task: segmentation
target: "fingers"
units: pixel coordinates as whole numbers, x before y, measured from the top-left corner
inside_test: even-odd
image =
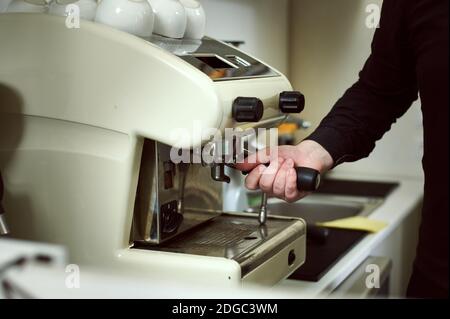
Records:
[[[289,169],[294,167],[294,163],[292,159],[287,159],[281,166],[275,178],[273,186],[273,194],[277,197],[283,199],[285,198],[286,181],[288,172],[289,172]]]
[[[293,168],[289,168],[289,169],[286,176],[286,181],[285,192],[284,196],[286,201],[291,202],[297,201],[297,200],[301,198],[301,195],[297,188],[297,175],[296,170],[292,167]]]
[[[254,169],[249,173],[245,180],[245,185],[247,189],[251,190],[255,190],[259,189],[259,185],[260,179],[262,175],[266,169],[265,165],[260,164]]]
[[[290,159],[284,160],[280,158],[276,161],[272,161],[268,167],[261,164],[251,171],[245,180],[245,184],[248,189],[253,190],[261,189],[264,192],[275,196],[288,202],[294,202],[306,196],[308,193],[298,191],[297,186],[297,174],[294,168],[294,162]]]
[[[262,191],[266,193],[273,194],[273,187],[274,181],[280,168],[284,161],[284,159],[280,158],[276,159],[278,160],[271,161],[269,166],[267,168],[263,173],[261,177],[259,182],[259,186]]]
[[[279,159],[275,161],[272,161],[268,167],[262,164],[260,164],[254,169],[249,173],[245,180],[245,187],[251,190],[255,190],[260,189],[268,193],[272,193],[272,185],[276,175],[280,167],[284,160],[283,159]]]

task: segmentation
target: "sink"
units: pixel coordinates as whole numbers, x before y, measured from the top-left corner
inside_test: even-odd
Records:
[[[398,182],[362,181],[339,179],[324,178],[321,183],[320,187],[314,194],[327,194],[348,196],[359,197],[377,197],[386,198],[399,184]]]
[[[268,200],[268,215],[275,215],[303,218],[308,224],[314,224],[318,222],[323,222],[360,215],[361,216],[367,216],[383,203],[383,198],[354,198],[346,196],[338,196],[313,194],[295,203],[287,203],[281,200],[272,198]]]
[[[355,216],[367,216],[383,203],[385,198],[389,195],[391,191],[397,187],[397,183],[388,182],[384,183],[380,182],[355,181],[347,180],[325,179],[318,191],[295,203],[287,203],[281,200],[274,198],[269,198],[267,207],[269,216],[274,215],[303,218],[309,224],[314,224],[318,222],[323,222]],[[258,203],[248,210],[250,212],[258,212],[259,208],[259,201],[252,200],[253,204]]]
[[[368,233],[364,232],[344,229],[327,229],[320,227],[312,227],[315,223],[356,216],[368,216],[383,203],[387,196],[397,187],[399,183],[385,182],[377,182],[325,179],[318,190],[314,193],[303,199],[294,203],[288,203],[275,198],[269,198],[267,205],[269,216],[274,215],[304,218],[308,225],[306,256],[306,262],[288,278],[294,280],[318,281],[333,265]],[[255,192],[248,197],[252,212],[259,212],[261,193]]]

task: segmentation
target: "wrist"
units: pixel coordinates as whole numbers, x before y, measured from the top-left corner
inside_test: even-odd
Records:
[[[296,147],[299,153],[299,159],[297,165],[307,167],[313,168],[317,170],[321,173],[323,173],[329,170],[333,167],[334,163],[332,158],[330,154],[323,146],[316,142],[312,140],[305,140],[298,144]]]

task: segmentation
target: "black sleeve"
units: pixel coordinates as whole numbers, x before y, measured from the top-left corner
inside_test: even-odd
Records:
[[[417,97],[417,87],[412,49],[408,47],[408,29],[405,11],[407,4],[401,0],[385,0],[382,9],[380,25],[376,32],[372,44],[372,52],[359,75],[359,79],[339,100],[313,133],[307,139],[316,141],[320,144],[331,154],[335,165],[345,162],[351,162],[368,156],[375,147],[375,142],[380,139],[396,120],[405,113]]]

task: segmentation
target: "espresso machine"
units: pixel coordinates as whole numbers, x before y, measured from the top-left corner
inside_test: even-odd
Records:
[[[225,168],[232,166],[237,157],[246,155],[240,139],[233,139],[232,147],[228,146],[228,160],[215,155],[223,143],[211,142],[211,128],[220,133],[231,128],[245,132],[250,129],[275,127],[286,119],[288,114],[302,111],[304,101],[300,93],[294,91],[284,75],[262,62],[225,43],[206,37],[200,40],[172,39],[156,36],[142,38],[95,23],[84,20],[80,29],[66,29],[62,17],[38,14],[2,14],[0,20],[0,170],[3,174],[5,219],[12,237],[59,244],[67,247],[72,262],[79,264],[114,266],[173,280],[191,279],[213,284],[240,285],[247,283],[274,285],[303,264],[305,258],[306,224],[300,219],[265,215],[265,195],[258,215],[239,211],[224,211],[223,188],[230,181]],[[309,191],[317,187],[318,175],[298,168],[298,187]],[[192,160],[198,152],[204,152],[206,147],[215,160],[208,163]],[[185,151],[190,160],[174,161],[173,157]]]

